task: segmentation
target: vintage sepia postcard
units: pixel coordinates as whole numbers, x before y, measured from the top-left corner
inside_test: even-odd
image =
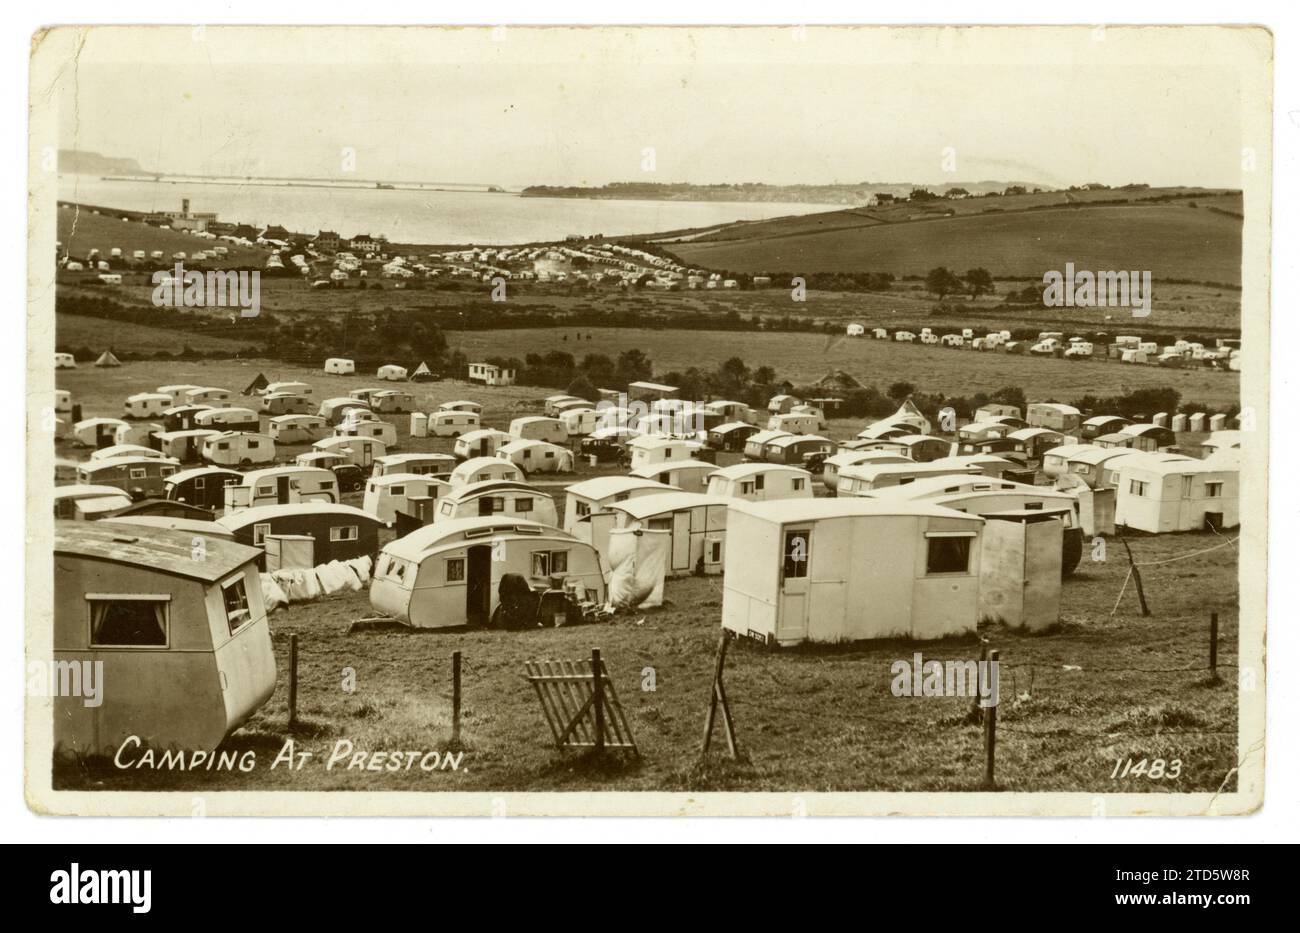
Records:
[[[27,802],[37,813],[71,815],[1231,815],[1256,811],[1264,796],[1273,35],[1253,26],[897,27],[53,27],[31,39],[25,656]]]

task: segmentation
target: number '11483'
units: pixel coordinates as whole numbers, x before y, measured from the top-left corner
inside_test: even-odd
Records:
[[[1114,780],[1145,777],[1152,780],[1163,779],[1175,780],[1180,776],[1182,763],[1180,759],[1166,760],[1162,758],[1148,759],[1144,758],[1137,760],[1130,757],[1118,759],[1110,777]]]

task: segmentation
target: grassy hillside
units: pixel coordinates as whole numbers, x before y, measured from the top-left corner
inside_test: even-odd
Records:
[[[1175,279],[1239,284],[1240,278],[1241,226],[1239,195],[1209,193],[1164,201],[1109,203],[1061,203],[1055,194],[933,202],[878,211],[859,210],[738,225],[663,244],[688,264],[746,272],[783,270],[808,272],[881,271],[901,276],[922,274],[940,264],[960,272],[981,265],[1000,278],[1035,277],[1072,261],[1077,268],[1150,270],[1156,281]]]
[[[106,260],[112,248],[121,248],[128,259],[134,250],[154,251],[161,250],[168,259],[174,252],[183,251],[188,255],[220,245],[228,246],[229,254],[225,260],[212,260],[206,264],[211,267],[265,265],[267,251],[202,238],[177,230],[166,230],[136,221],[125,221],[84,209],[60,207],[58,211],[57,236],[72,257],[82,260],[91,249],[98,249]]]

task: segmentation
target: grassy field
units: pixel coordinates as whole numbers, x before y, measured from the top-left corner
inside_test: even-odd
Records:
[[[1032,400],[1069,400],[1091,393],[1119,394],[1139,388],[1173,386],[1184,398],[1222,407],[1239,399],[1239,373],[1129,365],[1114,362],[1072,361],[963,350],[813,334],[800,334],[583,328],[580,333],[593,339],[576,341],[571,330],[520,330],[466,331],[448,333],[448,344],[465,352],[471,359],[489,355],[524,357],[526,353],[560,350],[574,354],[599,353],[615,358],[619,352],[637,347],[647,354],[659,374],[696,367],[711,370],[730,356],[739,356],[752,368],[767,365],[795,384],[814,381],[833,369],[844,369],[864,384],[885,388],[899,379],[914,383],[921,391],[968,395],[980,391],[991,392],[1005,385],[1020,385]]]
[[[199,352],[239,352],[247,345],[237,340],[206,335],[196,331],[179,332],[175,330],[81,315],[59,314],[56,323],[56,341],[60,346],[88,348],[99,351],[110,348],[118,352],[149,354],[160,352],[176,353],[186,345]]]
[[[280,673],[276,695],[224,747],[256,754],[256,766],[247,773],[122,771],[100,764],[60,768],[55,786],[102,789],[215,790],[761,790],[794,792],[842,790],[962,791],[978,789],[982,764],[981,732],[965,719],[969,699],[897,698],[890,692],[890,663],[921,650],[927,659],[971,659],[978,651],[974,637],[937,643],[879,642],[773,651],[743,642],[733,646],[725,676],[742,754],[736,763],[719,754],[701,766],[699,745],[719,628],[721,578],[689,578],[668,582],[665,607],[618,617],[611,624],[524,632],[369,630],[348,634],[351,623],[373,614],[364,592],[291,608],[270,616]],[[1056,632],[1031,636],[988,625],[982,629],[1002,658],[997,780],[1005,791],[1170,792],[1231,790],[1236,751],[1235,641],[1237,637],[1235,551],[1229,544],[1216,551],[1154,568],[1144,576],[1154,615],[1141,619],[1131,587],[1111,616],[1128,567],[1118,551],[1105,564],[1086,561],[1064,587],[1062,624]],[[523,677],[525,660],[583,658],[600,646],[642,756],[603,763],[554,749],[534,692]],[[463,755],[456,770],[377,772],[325,767],[338,742],[350,742],[352,752],[449,752],[451,651],[464,655]],[[1195,534],[1138,539],[1132,543],[1139,561],[1161,561],[1223,542]],[[1110,778],[1117,758],[1180,759],[1179,779]],[[288,635],[298,634],[300,650],[299,727],[290,731],[285,720]],[[1224,683],[1211,683],[1205,670],[1207,613],[1220,611]],[[302,770],[270,767],[288,739],[314,756]],[[355,692],[344,691],[343,670],[356,671]]]
[[[664,608],[618,617],[608,625],[528,632],[349,630],[353,622],[373,615],[365,592],[289,608],[270,617],[281,676],[275,696],[226,746],[256,754],[257,766],[251,773],[125,773],[96,764],[61,768],[56,779],[65,787],[197,790],[271,789],[534,790],[974,790],[980,777],[980,730],[964,721],[965,700],[895,698],[889,691],[891,662],[920,650],[937,659],[972,657],[974,638],[924,645],[887,642],[772,652],[744,642],[733,648],[727,676],[743,757],[698,765],[698,746],[721,610],[721,578],[670,580]],[[998,776],[1007,790],[1165,791],[1217,790],[1236,760],[1234,658],[1237,595],[1234,548],[1225,547],[1147,570],[1143,575],[1154,615],[1140,618],[1131,588],[1115,608],[1128,567],[1114,546],[1106,563],[1085,562],[1064,586],[1062,624],[1055,633],[1032,636],[989,625],[984,631],[1004,658]],[[554,749],[522,664],[528,659],[584,657],[601,646],[643,756],[637,761],[598,763]],[[192,382],[241,389],[260,371],[273,380],[302,379],[323,399],[375,382],[370,376],[340,377],[263,360],[218,360],[168,364],[130,363],[118,369],[58,371],[58,381],[90,415],[118,415],[124,396],[162,382]],[[463,755],[456,770],[369,773],[324,767],[337,742],[352,742],[353,751],[449,751],[449,654],[458,649],[465,657]],[[451,382],[410,385],[423,409],[463,396],[484,402],[486,423],[501,427],[520,414],[539,410],[546,391],[519,387],[492,389]],[[1211,536],[1188,534],[1134,539],[1138,561],[1161,561],[1224,543]],[[1179,780],[1110,780],[1115,760],[1128,756],[1180,758],[1184,768]],[[1206,615],[1219,610],[1226,684],[1210,684],[1204,671]],[[291,633],[300,638],[300,727],[286,727],[287,642]],[[301,772],[269,767],[290,737],[314,758]],[[406,416],[396,416],[403,450],[451,450],[451,439],[411,439]],[[544,481],[561,509],[567,476]],[[833,421],[829,434],[847,437],[858,424]],[[343,691],[343,668],[357,672],[356,691]],[[83,459],[87,451],[60,445],[60,453]],[[654,690],[641,689],[649,668],[654,668]]]
[[[1168,203],[1061,208],[962,215],[886,223],[865,219],[862,226],[834,226],[810,229],[803,222],[788,229],[779,222],[751,225],[744,237],[708,238],[668,246],[687,264],[752,273],[774,270],[801,272],[884,271],[899,275],[921,275],[941,264],[959,272],[981,266],[1000,278],[1039,277],[1049,269],[1063,270],[1067,261],[1080,270],[1148,269],[1156,282],[1175,279],[1236,284],[1240,282],[1241,218],[1178,201]]]

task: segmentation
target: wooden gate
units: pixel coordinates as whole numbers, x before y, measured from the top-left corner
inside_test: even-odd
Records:
[[[626,749],[639,757],[639,753],[598,649],[593,649],[590,661],[532,661],[525,664],[528,679],[535,689],[557,747],[562,748]]]

